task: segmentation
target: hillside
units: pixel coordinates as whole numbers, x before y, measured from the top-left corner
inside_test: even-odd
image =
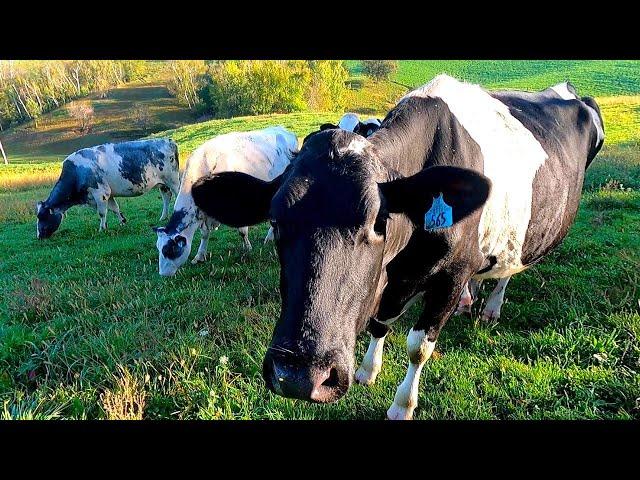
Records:
[[[94,94],[42,115],[37,131],[29,122],[0,133],[0,139],[11,164],[26,163],[39,163],[43,161],[60,161],[68,154],[78,149],[106,142],[136,139],[149,133],[174,128],[195,121],[189,110],[181,106],[169,92],[164,84],[158,81],[140,83],[133,83],[110,90],[106,98],[100,98]],[[81,134],[77,129],[77,123],[68,113],[67,106],[83,100],[90,100],[94,110],[94,126],[88,134]],[[131,120],[134,104],[140,104],[148,107],[150,116],[149,132],[144,132],[139,130]]]

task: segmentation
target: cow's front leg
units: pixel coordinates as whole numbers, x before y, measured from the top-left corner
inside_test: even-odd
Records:
[[[454,311],[468,277],[457,279],[447,274],[439,274],[431,278],[427,287],[427,294],[424,309],[417,323],[409,332],[407,339],[407,350],[409,358],[409,363],[406,375],[396,392],[393,403],[387,412],[387,417],[392,420],[411,420],[418,403],[418,390],[420,377],[423,366],[432,355],[440,330]]]
[[[368,329],[370,333],[370,341],[369,346],[361,364],[355,374],[355,381],[360,384],[367,385],[372,385],[375,381],[382,368],[384,343],[386,336],[389,330],[388,326],[381,323],[371,318]]]
[[[485,321],[494,321],[499,319],[502,304],[503,304],[506,287],[510,279],[510,276],[499,279],[498,283],[490,295],[482,315],[482,319]]]
[[[369,386],[374,383],[381,369],[383,358],[384,341],[389,330],[389,326],[403,314],[415,301],[421,297],[421,293],[416,293],[412,286],[413,282],[392,282],[386,288],[382,296],[376,318],[372,318],[369,323],[368,328],[370,335],[370,343],[362,362],[355,374],[355,382]]]
[[[108,201],[110,196],[110,192],[99,188],[100,189],[93,190],[91,193],[97,212],[100,218],[100,222],[99,231],[104,231],[107,227],[107,221]]]
[[[192,260],[192,264],[206,261],[208,242],[211,232],[217,230],[220,224],[215,221],[206,220],[202,223],[201,228],[201,238],[199,246],[197,252],[195,256]]]
[[[172,198],[172,194],[171,189],[164,185],[160,185],[160,190],[163,202],[163,207],[160,219],[159,220],[161,221],[167,218],[169,210],[171,198]]]

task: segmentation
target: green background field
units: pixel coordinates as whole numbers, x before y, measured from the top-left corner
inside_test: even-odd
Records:
[[[211,260],[203,264],[185,265],[173,279],[157,275],[157,251],[151,226],[157,225],[161,207],[159,192],[118,202],[130,222],[121,227],[111,216],[108,232],[97,233],[98,216],[88,208],[72,208],[59,231],[45,243],[35,240],[34,202],[46,198],[65,154],[83,145],[135,136],[117,107],[106,108],[95,137],[81,138],[68,133],[64,111],[49,113],[37,135],[25,127],[0,134],[12,164],[0,168],[0,418],[119,418],[128,401],[143,406],[143,418],[383,419],[406,367],[405,336],[418,314],[417,304],[395,325],[386,347],[384,365],[376,385],[369,387],[354,386],[345,398],[332,405],[313,405],[277,397],[266,391],[261,378],[261,362],[279,311],[278,266],[273,244],[261,245],[268,225],[250,228],[254,251],[244,254],[237,231],[222,226],[210,241]],[[604,115],[607,138],[605,147],[588,172],[578,217],[566,240],[540,264],[511,279],[499,324],[486,326],[477,319],[482,305],[476,306],[473,318],[453,317],[442,332],[434,356],[424,368],[416,417],[422,419],[640,418],[640,293],[638,289],[640,273],[640,61],[497,61],[401,61],[393,82],[374,83],[362,76],[359,62],[352,61],[348,110],[381,117],[407,89],[400,85],[418,86],[443,71],[490,88],[540,89],[561,81],[572,80],[581,94],[596,96]],[[161,85],[126,86],[110,101],[148,101],[155,107],[158,135],[170,135],[179,143],[182,166],[194,147],[218,133],[282,124],[302,137],[322,123],[339,119],[340,113],[300,113],[219,120],[190,124],[194,120],[165,93]],[[358,342],[356,358],[360,360],[369,341],[364,334]]]

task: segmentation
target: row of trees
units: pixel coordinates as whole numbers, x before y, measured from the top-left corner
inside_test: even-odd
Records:
[[[37,129],[38,118],[44,113],[59,107],[73,99],[85,96],[90,93],[97,92],[104,98],[109,89],[120,84],[145,77],[147,70],[147,62],[140,60],[127,60],[123,61],[107,60],[41,61],[16,61],[6,60],[0,62],[0,130],[12,125],[32,120]]]
[[[210,114],[218,118],[222,118],[240,115],[254,115],[268,113],[284,113],[307,110],[337,111],[343,109],[346,99],[346,89],[345,85],[348,75],[344,62],[332,60],[308,61],[289,61],[277,60],[255,61],[191,61],[174,61],[169,63],[170,78],[169,87],[172,92],[181,102],[197,112]]]

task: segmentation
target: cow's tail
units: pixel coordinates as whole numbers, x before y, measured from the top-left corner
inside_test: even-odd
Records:
[[[176,142],[172,139],[169,139],[170,141],[173,152],[173,161],[175,162],[175,166],[179,168],[179,155],[178,146]]]
[[[595,116],[592,116],[595,124],[596,129],[601,133],[601,137],[595,143],[593,148],[588,157],[588,159],[585,169],[589,166],[591,162],[602,147],[604,142],[604,137],[605,133],[604,124],[600,109],[597,103],[594,98],[587,96],[581,98],[582,102],[594,112],[595,112]]]

